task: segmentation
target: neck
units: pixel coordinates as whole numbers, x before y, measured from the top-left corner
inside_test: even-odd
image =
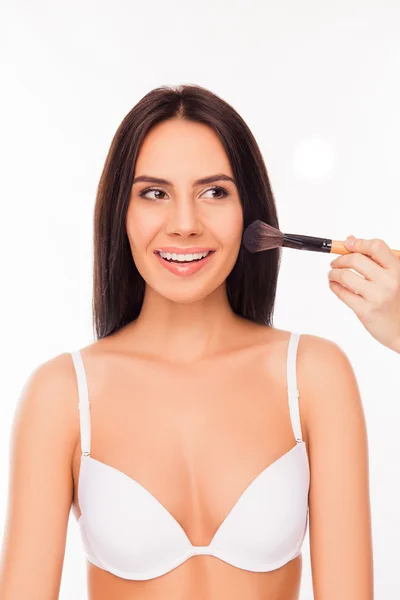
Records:
[[[185,363],[195,362],[221,352],[232,344],[232,333],[243,326],[243,319],[233,312],[226,294],[226,287],[225,283],[212,293],[201,299],[194,302],[186,301],[185,303],[163,297],[147,286],[141,311],[137,319],[129,325],[126,331],[127,336],[132,336],[132,342],[135,348],[140,348],[140,353],[160,356],[172,362]]]

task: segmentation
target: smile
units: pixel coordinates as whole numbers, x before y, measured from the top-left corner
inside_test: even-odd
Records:
[[[184,276],[192,275],[208,264],[215,253],[215,251],[206,251],[206,252],[190,254],[165,253],[156,252],[155,254],[159,262],[168,270],[172,273],[177,275]]]

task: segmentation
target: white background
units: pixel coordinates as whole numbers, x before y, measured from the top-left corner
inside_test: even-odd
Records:
[[[1,54],[3,89],[1,97],[1,304],[0,519],[3,528],[6,509],[10,426],[17,400],[26,379],[35,366],[59,353],[79,348],[92,341],[91,316],[92,218],[96,188],[111,139],[123,117],[147,91],[161,84],[197,83],[211,90],[232,104],[250,126],[265,158],[277,204],[281,230],[343,240],[350,233],[363,238],[381,237],[393,248],[400,248],[400,148],[400,5],[397,0],[273,1],[210,0],[200,3],[176,0],[147,2],[76,0],[54,2],[18,0],[7,6],[1,34],[5,47]],[[364,403],[369,439],[376,599],[385,600],[400,597],[400,483],[400,357],[372,339],[352,311],[329,290],[327,276],[333,256],[283,248],[274,326],[279,328],[318,335],[335,341],[346,351],[355,370]],[[86,568],[75,518],[71,514],[60,596],[61,600],[86,599]],[[305,542],[301,600],[312,599],[308,533]]]

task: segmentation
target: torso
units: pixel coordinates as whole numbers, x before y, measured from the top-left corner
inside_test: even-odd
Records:
[[[162,503],[181,525],[194,545],[207,545],[220,524],[245,488],[262,470],[295,445],[288,409],[286,359],[290,332],[242,321],[239,335],[233,336],[231,350],[192,365],[173,365],[165,361],[142,356],[134,344],[134,335],[121,331],[80,350],[86,371],[91,407],[91,456],[118,469],[141,483]],[[162,600],[166,598],[200,600],[219,600],[241,598],[248,600],[299,600],[302,561],[301,554],[282,567],[265,573],[253,572],[236,568],[213,556],[196,555],[164,575],[145,581],[123,579],[88,563],[88,587],[90,600]],[[74,495],[73,511],[77,519],[80,514],[77,492],[81,455],[80,441],[78,436],[73,461]],[[307,430],[301,413],[303,438],[308,448]]]

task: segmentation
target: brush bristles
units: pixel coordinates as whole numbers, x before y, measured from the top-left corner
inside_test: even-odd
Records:
[[[281,247],[284,239],[284,234],[279,230],[260,220],[256,220],[247,227],[243,235],[243,243],[249,252],[253,253],[267,250],[279,247]]]

